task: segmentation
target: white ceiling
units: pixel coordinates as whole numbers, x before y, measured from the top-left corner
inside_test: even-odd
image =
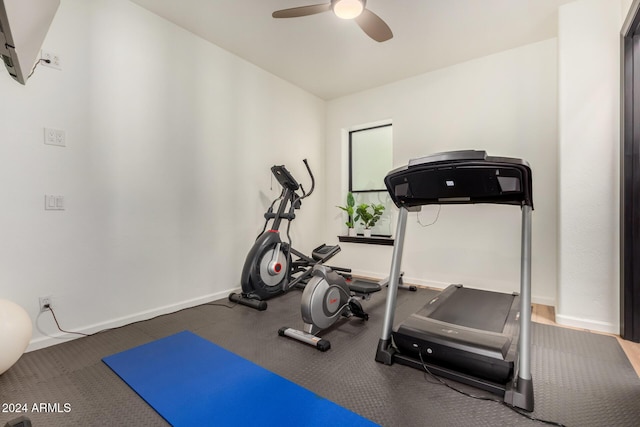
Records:
[[[395,36],[390,40],[379,44],[366,36],[355,22],[341,20],[330,12],[299,18],[275,19],[270,16],[274,10],[322,3],[330,0],[130,0],[143,7],[254,64],[324,99],[332,99],[515,47],[555,37],[557,33],[557,8],[573,0],[367,0],[367,7],[388,23]]]

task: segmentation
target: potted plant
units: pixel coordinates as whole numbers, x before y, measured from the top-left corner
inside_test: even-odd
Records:
[[[358,220],[358,217],[354,220],[355,204],[355,199],[352,193],[348,191],[346,203],[347,201],[346,206],[336,206],[347,213],[348,217],[346,224],[348,228],[348,236],[352,236],[355,235],[354,226],[354,222]]]
[[[369,205],[365,204],[361,204],[357,206],[356,211],[356,221],[360,219],[360,223],[364,226],[364,237],[371,237],[371,228],[373,228],[379,219],[380,219],[385,208],[384,205],[380,204],[377,205],[373,203]]]

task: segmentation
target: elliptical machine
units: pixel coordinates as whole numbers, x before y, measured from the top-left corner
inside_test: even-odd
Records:
[[[339,245],[329,246],[324,244],[314,249],[310,257],[294,249],[291,245],[289,230],[291,222],[295,217],[295,210],[300,208],[302,200],[311,195],[315,187],[315,179],[306,159],[303,161],[311,179],[311,188],[307,193],[283,165],[271,167],[272,174],[283,188],[279,197],[273,201],[265,215],[265,225],[246,257],[241,277],[241,293],[230,293],[229,300],[261,311],[267,308],[266,300],[277,296],[295,287],[303,287],[312,275],[312,266],[326,262],[340,251]],[[282,241],[279,231],[282,220],[287,220],[287,241]],[[333,267],[334,270],[349,273],[350,269]],[[279,202],[278,209],[274,213],[274,205]],[[271,228],[267,230],[267,226],[272,219]],[[292,254],[299,258],[292,261]],[[302,194],[298,194],[299,189]]]
[[[331,326],[341,318],[357,317],[366,321],[369,317],[358,300],[363,299],[369,299],[371,294],[381,290],[380,283],[361,281],[348,282],[340,275],[335,272],[329,267],[322,265],[315,265],[312,272],[313,277],[306,286],[302,296],[301,311],[304,327],[303,331],[288,327],[281,327],[278,332],[279,336],[285,336],[297,340],[315,347],[322,352],[329,350],[331,346],[328,340],[318,337],[317,333]]]

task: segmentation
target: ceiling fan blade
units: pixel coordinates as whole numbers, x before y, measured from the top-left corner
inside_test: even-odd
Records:
[[[331,10],[331,6],[330,2],[325,4],[321,4],[305,6],[293,8],[286,9],[273,12],[272,15],[273,18],[289,18],[306,16],[320,13],[329,11]]]
[[[393,34],[388,25],[379,17],[374,13],[367,9],[364,9],[361,15],[355,18],[355,20],[362,30],[371,38],[379,42],[383,42],[392,38]]]

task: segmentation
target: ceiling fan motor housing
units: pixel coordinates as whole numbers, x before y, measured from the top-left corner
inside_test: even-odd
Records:
[[[343,19],[353,19],[360,15],[365,8],[366,4],[366,0],[331,0],[331,8],[335,15]]]

